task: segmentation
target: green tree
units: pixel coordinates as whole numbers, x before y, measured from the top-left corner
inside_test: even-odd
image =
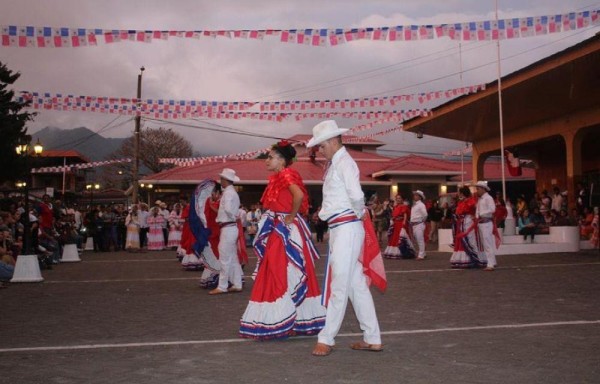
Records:
[[[184,158],[193,156],[193,149],[191,143],[178,133],[166,128],[161,127],[157,129],[150,128],[142,130],[140,144],[140,174],[157,173],[173,167],[171,164],[163,164],[159,163],[159,158]],[[124,188],[130,185],[131,181],[131,168],[133,163],[125,163],[105,167],[102,177],[103,181],[107,186],[111,186]],[[110,157],[111,159],[134,158],[134,142],[133,135],[124,141],[120,148],[115,151]]]
[[[10,181],[13,181],[24,177],[26,171],[23,162],[16,153],[15,148],[20,142],[28,138],[26,124],[34,118],[36,114],[22,111],[29,105],[29,102],[21,103],[15,100],[14,91],[8,87],[15,83],[20,76],[20,73],[11,71],[6,65],[0,62],[0,153],[2,157],[2,163],[0,167],[0,184]]]

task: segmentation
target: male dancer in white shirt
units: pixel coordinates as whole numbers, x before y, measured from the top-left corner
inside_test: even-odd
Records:
[[[425,240],[424,236],[427,217],[427,210],[424,203],[425,197],[424,192],[417,190],[413,192],[413,204],[411,208],[410,222],[413,234],[419,249],[418,250],[417,260],[424,260],[426,256],[425,249]]]
[[[342,144],[341,135],[348,129],[339,129],[335,121],[329,120],[316,125],[313,129],[313,136],[306,146],[310,148],[318,145],[320,150],[329,163],[324,179],[322,207],[318,215],[321,219],[328,222],[330,227],[328,270],[323,296],[327,308],[325,325],[318,336],[318,342],[311,353],[316,356],[326,356],[330,354],[335,343],[334,339],[341,326],[349,299],[352,303],[357,318],[363,331],[363,340],[350,345],[353,350],[382,351],[380,331],[373,301],[362,266],[358,259],[361,253],[365,236],[364,228],[360,218],[365,214],[364,195],[360,185],[359,170],[355,162]]]
[[[237,177],[234,170],[225,167],[220,175],[223,191],[216,220],[219,224],[221,228],[219,246],[219,261],[221,265],[218,286],[209,292],[210,295],[216,295],[231,292],[242,292],[242,270],[239,262],[237,249],[238,235],[237,217],[239,212],[240,200],[238,195],[234,187],[234,183],[241,180]],[[229,289],[229,283],[233,284]]]
[[[495,255],[496,251],[496,247],[494,231],[494,215],[496,208],[493,198],[489,194],[490,189],[485,181],[478,181],[476,184],[476,191],[479,198],[477,203],[476,212],[476,217],[478,220],[478,227],[484,250],[484,253],[487,260],[487,267],[483,270],[488,271],[493,271],[496,265],[496,259]]]

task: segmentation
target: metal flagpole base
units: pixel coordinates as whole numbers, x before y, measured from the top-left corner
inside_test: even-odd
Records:
[[[505,221],[504,226],[505,224],[504,231],[504,235],[514,235],[517,233],[516,230],[516,223],[514,218],[506,218]]]
[[[44,280],[39,267],[39,263],[37,255],[19,255],[17,258],[15,267],[13,277],[10,281],[11,283],[24,282],[40,282]]]
[[[65,244],[63,248],[63,250],[62,257],[60,261],[63,262],[80,262],[81,260],[79,256],[76,244]]]
[[[86,241],[85,248],[84,250],[89,251],[87,250],[92,250],[94,249],[93,238],[92,236],[88,236]]]

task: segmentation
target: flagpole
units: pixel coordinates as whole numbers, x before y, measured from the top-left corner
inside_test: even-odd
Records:
[[[460,79],[460,86],[462,89],[463,85],[463,72],[462,51],[462,44],[463,43],[459,42],[459,51]],[[464,152],[465,151],[461,150],[461,187],[465,186],[464,185]]]
[[[66,174],[66,157],[64,157],[63,160],[63,169],[62,188],[62,198],[64,202],[65,196],[65,192]]]
[[[500,43],[500,38],[498,38],[496,42],[497,42],[497,76],[498,98],[499,118],[500,140],[501,171],[502,189],[502,195],[503,199],[507,200],[506,191],[505,164],[504,144],[503,123],[503,116],[502,93],[501,66]],[[498,25],[498,0],[495,0],[495,11],[496,25]]]

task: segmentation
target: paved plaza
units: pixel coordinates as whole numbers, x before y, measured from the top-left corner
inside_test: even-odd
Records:
[[[267,342],[256,342],[238,338],[238,321],[247,303],[252,282],[247,276],[245,292],[214,297],[198,287],[199,272],[183,271],[171,251],[133,254],[84,252],[81,263],[57,265],[52,271],[43,271],[45,282],[37,284],[14,284],[0,292],[2,326],[0,330],[0,383],[424,383],[598,383],[600,379],[600,254],[596,251],[561,254],[499,256],[499,269],[493,272],[474,270],[461,271],[449,269],[449,254],[430,252],[427,261],[386,260],[388,291],[383,295],[373,290],[385,346],[383,353],[351,351],[347,346],[360,338],[360,330],[350,306],[334,351],[329,357],[317,358],[309,354],[317,338],[309,337]],[[321,277],[325,261],[323,257],[317,265]]]

